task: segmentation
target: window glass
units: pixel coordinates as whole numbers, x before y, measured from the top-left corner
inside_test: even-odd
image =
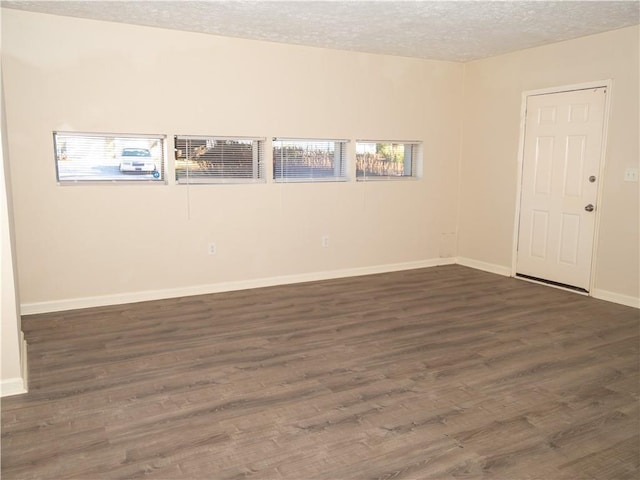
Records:
[[[165,150],[164,141],[164,136],[142,135],[78,133],[60,132],[54,132],[54,142],[57,177],[58,182],[107,181],[111,182],[126,181],[164,182],[164,154]]]
[[[275,138],[273,142],[274,179],[279,182],[286,182],[335,181],[346,181],[345,162],[346,140],[283,139]]]
[[[263,160],[264,148],[264,139],[253,138],[175,136],[175,157],[176,179],[179,183],[242,183],[260,181],[264,181],[264,164]]]
[[[418,153],[420,145],[419,142],[393,142],[371,141],[356,141],[356,179],[360,181],[364,180],[379,179],[390,179],[406,177],[417,177],[417,170]]]

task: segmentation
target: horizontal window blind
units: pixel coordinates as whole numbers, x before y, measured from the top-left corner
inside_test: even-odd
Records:
[[[381,180],[417,177],[417,167],[421,142],[399,141],[380,141],[356,140],[356,179],[359,181],[380,179]]]
[[[264,138],[204,136],[175,136],[175,171],[177,183],[240,183],[264,181]]]
[[[164,182],[165,150],[165,137],[160,135],[140,135],[64,132],[53,132],[57,179],[60,183],[95,182]]]
[[[275,181],[282,182],[342,181],[346,181],[346,146],[349,140],[317,139],[293,139],[273,138],[273,167]]]

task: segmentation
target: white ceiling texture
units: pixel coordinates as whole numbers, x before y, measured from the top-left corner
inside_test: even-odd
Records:
[[[73,1],[59,0],[50,1],[2,0],[3,7],[53,14],[251,39],[318,47],[450,61],[464,62],[621,28],[640,23],[640,0],[613,1],[443,1],[337,1],[325,0],[321,1],[169,0],[108,1],[96,0]]]

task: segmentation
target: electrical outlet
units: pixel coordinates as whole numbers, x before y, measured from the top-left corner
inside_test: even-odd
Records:
[[[327,248],[329,245],[329,235],[323,235],[321,238],[321,243],[323,248]]]
[[[208,244],[208,254],[211,255],[216,255],[217,249],[215,241]]]
[[[624,177],[624,181],[633,182],[638,182],[639,172],[637,168],[629,168],[625,170]]]

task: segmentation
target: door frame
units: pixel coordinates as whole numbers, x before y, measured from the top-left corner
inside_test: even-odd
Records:
[[[515,203],[515,211],[512,247],[512,257],[511,276],[525,280],[580,294],[593,296],[596,275],[598,243],[600,227],[600,214],[602,203],[608,131],[613,81],[609,79],[604,80],[524,91],[522,95],[520,118],[520,127],[517,166],[517,183]],[[527,97],[589,89],[606,88],[608,93],[605,97],[601,153],[600,152],[597,192],[597,200],[595,212],[595,220],[589,286],[589,292],[585,293],[543,282],[538,282],[520,277],[516,277],[517,252],[520,218],[523,172],[526,119]]]

